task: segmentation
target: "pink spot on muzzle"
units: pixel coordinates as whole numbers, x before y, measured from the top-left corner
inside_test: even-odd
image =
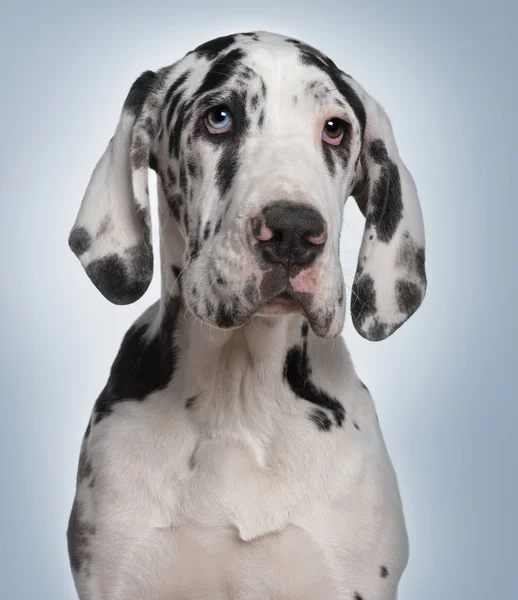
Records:
[[[321,267],[315,267],[302,270],[295,276],[290,279],[290,283],[293,291],[303,293],[314,294],[321,275]]]

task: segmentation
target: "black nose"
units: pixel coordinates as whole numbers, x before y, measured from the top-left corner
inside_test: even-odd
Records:
[[[319,212],[306,204],[296,203],[282,200],[274,202],[266,206],[261,212],[251,218],[251,227],[252,233],[257,241],[256,247],[265,261],[276,264],[282,264],[287,268],[295,264],[307,268],[323,250],[327,236],[326,223]]]

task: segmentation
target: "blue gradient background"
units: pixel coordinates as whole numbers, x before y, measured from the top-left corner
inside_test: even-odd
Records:
[[[516,369],[517,312],[516,303],[517,212],[517,9],[509,2],[340,2],[331,0],[251,3],[185,2],[66,2],[60,1],[3,3],[0,16],[0,43],[2,136],[0,146],[1,308],[0,517],[1,521],[0,598],[23,600],[66,600],[76,597],[68,566],[64,533],[73,496],[79,444],[94,400],[103,386],[122,335],[137,315],[158,296],[158,277],[142,300],[130,307],[111,306],[94,288],[67,246],[67,237],[92,170],[113,132],[128,88],[141,71],[166,66],[203,41],[229,32],[265,29],[301,38],[326,52],[382,102],[391,117],[402,155],[418,183],[426,225],[429,290],[423,307],[400,331],[383,343],[366,342],[347,323],[345,335],[358,370],[374,395],[386,441],[398,474],[411,542],[411,558],[401,584],[400,599],[511,600],[517,596],[518,531],[516,497],[518,465]],[[352,201],[347,208],[343,239],[344,268],[350,285],[363,224]]]

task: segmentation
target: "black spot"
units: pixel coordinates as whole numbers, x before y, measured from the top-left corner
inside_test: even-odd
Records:
[[[385,144],[381,139],[376,139],[371,142],[370,147],[370,155],[374,161],[378,164],[386,164],[388,161],[388,156]]]
[[[143,105],[150,92],[159,84],[160,78],[154,71],[144,71],[132,85],[124,103],[124,110],[131,113],[135,117],[139,115]]]
[[[353,420],[353,424],[355,428],[355,429],[360,430],[360,428],[358,424],[354,421]]]
[[[356,592],[354,595],[354,600],[363,600],[363,596]]]
[[[329,144],[323,142],[323,149],[325,162],[329,173],[333,178],[336,171],[336,167],[334,158],[334,154],[333,150]]]
[[[213,60],[219,54],[224,51],[232,45],[235,41],[235,35],[226,35],[228,36],[223,36],[213,39],[202,44],[195,48],[193,52],[205,57],[209,60]]]
[[[135,207],[138,219],[140,223],[144,237],[145,243],[149,246],[151,246],[151,240],[150,217],[150,212],[148,208],[140,206],[136,201],[135,203]]]
[[[111,413],[115,404],[124,401],[144,401],[152,392],[163,389],[168,385],[175,372],[177,357],[177,350],[174,343],[174,334],[182,299],[178,297],[171,297],[166,308],[165,315],[155,336],[150,341],[146,337],[149,325],[135,325],[130,328],[123,340],[116,358],[111,368],[108,381],[96,402],[95,408],[96,416],[96,423]]]
[[[316,424],[319,430],[324,431],[329,431],[332,427],[332,421],[324,411],[320,409],[315,409],[310,415],[310,419]]]
[[[133,303],[143,295],[151,283],[153,268],[153,256],[149,247],[144,241],[141,245],[128,249],[124,258],[116,254],[111,254],[105,257],[91,262],[85,269],[89,277],[100,292],[114,304],[123,305]]]
[[[68,240],[69,246],[75,255],[79,257],[90,249],[92,243],[92,239],[90,235],[87,230],[83,227],[77,227],[79,228],[74,228],[71,232]]]
[[[175,194],[167,197],[167,202],[173,216],[178,223],[180,220],[180,210],[182,206],[183,202],[183,198],[181,194]]]
[[[251,99],[250,105],[252,110],[253,110],[257,109],[259,102],[259,98],[257,94],[254,94]]]
[[[222,303],[220,303],[215,317],[215,322],[217,326],[224,329],[234,326],[236,316],[233,312],[232,307],[229,307]]]
[[[368,336],[370,340],[375,341],[379,341],[384,339],[388,336],[387,331],[387,324],[383,323],[378,317],[375,317],[373,324],[369,327]]]
[[[205,241],[209,238],[210,234],[211,226],[211,222],[210,220],[206,223],[203,234],[203,238]]]
[[[156,172],[158,172],[158,161],[154,153],[150,152],[148,158],[148,165],[150,169]]]
[[[309,330],[309,325],[308,321],[304,320],[304,321],[301,328],[301,334],[303,338],[307,338]]]
[[[403,208],[400,177],[397,165],[387,157],[386,162],[381,164],[380,174],[377,180],[372,184],[372,188],[369,199],[369,203],[371,210],[367,219],[367,225],[374,223],[379,241],[387,243],[391,240],[403,216]],[[379,160],[383,154],[382,147],[386,155],[385,144],[380,140],[375,140],[371,145],[371,153],[373,144],[376,148],[375,153]]]
[[[180,87],[185,83],[187,79],[190,74],[190,71],[187,71],[181,75],[171,84],[166,93],[164,97],[163,107],[167,109],[167,114],[166,119],[167,127],[169,128],[172,118],[174,111],[181,96],[181,94],[177,93]]]
[[[83,442],[81,451],[79,461],[77,476],[77,484],[80,484],[84,479],[89,478],[92,472],[92,464],[88,457],[87,452],[87,448],[85,442]]]
[[[293,38],[286,38],[285,42],[290,43],[295,45],[299,45],[302,43],[298,40]]]
[[[249,37],[254,41],[259,41],[259,36],[254,32],[244,32],[246,33],[242,33],[242,35]]]
[[[362,380],[359,380],[360,386],[365,390],[368,392],[369,392],[368,388]]]
[[[176,265],[172,265],[171,269],[172,269],[173,274],[174,278],[174,284],[178,285],[178,288],[181,294],[182,289],[181,285],[182,281],[181,277],[182,273],[181,269]]]
[[[246,55],[244,51],[238,48],[236,48],[214,62],[205,77],[200,87],[196,93],[196,96],[200,96],[208,92],[211,92],[220,87],[230,79],[235,72],[241,61]]]
[[[172,186],[176,185],[176,176],[171,167],[169,165],[167,168],[167,173],[169,180],[169,181]]]
[[[419,248],[416,253],[416,267],[417,273],[423,285],[426,285],[427,281],[426,273],[425,268],[425,248]]]
[[[187,399],[187,400],[185,404],[185,408],[188,409],[192,408],[199,396],[199,394],[198,394]]]
[[[381,566],[380,569],[380,574],[381,578],[387,578],[389,574],[388,568],[385,566]]]
[[[225,286],[227,285],[227,281],[226,280],[222,275],[218,275],[216,279],[216,283],[221,286]]]
[[[67,528],[67,538],[68,552],[71,567],[77,574],[86,563],[91,560],[91,554],[89,550],[89,543],[90,539],[95,533],[95,526],[86,523],[83,519],[83,508],[80,502],[76,499],[73,504]]]
[[[344,288],[342,287],[339,292],[337,300],[337,302],[340,307],[343,305],[344,299]]]
[[[263,126],[265,117],[265,113],[264,110],[261,110],[261,111],[258,118],[258,127],[261,129]]]
[[[303,348],[297,345],[290,348],[287,353],[284,366],[283,375],[293,393],[303,399],[317,405],[322,409],[327,409],[332,413],[337,426],[341,427],[345,419],[346,413],[341,403],[316,386],[310,379],[311,371],[306,345]]]
[[[396,299],[400,312],[410,315],[414,313],[421,303],[421,289],[415,283],[401,279],[396,281]]]
[[[170,135],[168,148],[169,154],[178,159],[180,154],[180,145],[182,133],[186,125],[190,122],[192,115],[192,109],[193,101],[189,100],[180,104],[177,111],[177,115]]]
[[[222,149],[222,153],[218,161],[216,175],[216,179],[218,187],[222,195],[228,193],[238,169],[239,151],[239,146],[235,142]]]
[[[358,278],[353,284],[351,298],[351,314],[356,327],[361,327],[366,318],[375,314],[377,309],[376,304],[376,293],[374,287],[374,281],[370,275],[365,274]]]
[[[214,235],[217,235],[220,231],[223,219],[223,217],[220,217],[217,222],[214,231]]]

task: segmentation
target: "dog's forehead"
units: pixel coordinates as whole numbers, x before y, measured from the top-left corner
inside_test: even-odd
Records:
[[[213,39],[202,44],[187,54],[182,61],[189,67],[188,80],[194,81],[201,78],[201,84],[197,87],[195,97],[199,98],[208,93],[215,91],[224,84],[235,89],[249,88],[260,83],[262,88],[276,88],[276,95],[284,91],[311,91],[325,95],[332,95],[335,90],[333,85],[331,73],[335,74],[338,70],[334,62],[318,50],[301,41],[278,34],[260,31],[234,34]]]

